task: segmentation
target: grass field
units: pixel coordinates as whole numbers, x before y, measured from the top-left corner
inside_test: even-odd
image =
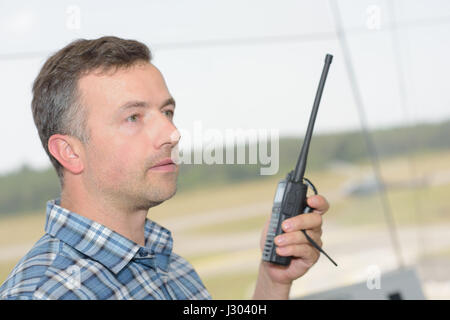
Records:
[[[179,245],[179,253],[187,258],[196,268],[213,297],[217,299],[249,299],[256,279],[257,264],[260,258],[258,245],[259,235],[265,221],[269,218],[274,191],[280,176],[250,182],[177,194],[173,199],[157,207],[151,209],[148,217],[165,226],[178,225],[177,230],[174,234],[175,248]],[[450,222],[450,178],[450,152],[439,152],[416,156],[412,159],[413,171],[408,159],[399,157],[382,161],[382,174],[388,186],[387,193],[394,220],[398,226],[421,225]],[[357,228],[368,225],[384,229],[386,225],[379,195],[375,193],[362,196],[346,195],[342,193],[343,187],[351,181],[362,179],[371,171],[370,164],[364,163],[358,166],[337,166],[318,172],[311,172],[307,175],[316,185],[321,193],[329,200],[331,207],[324,220],[324,224]],[[43,233],[45,218],[45,208],[39,213],[30,213],[14,217],[0,219],[0,283],[4,281],[8,273],[21,257]],[[251,204],[268,203],[255,209],[237,210]],[[413,180],[422,182],[412,187],[407,185]],[[212,221],[205,218],[213,214],[218,216]],[[215,239],[225,239],[221,242],[214,242]],[[245,238],[243,242],[241,247],[238,241]]]

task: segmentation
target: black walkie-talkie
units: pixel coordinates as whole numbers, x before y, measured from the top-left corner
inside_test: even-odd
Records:
[[[290,264],[292,257],[280,256],[276,254],[276,247],[274,243],[274,238],[279,234],[283,233],[282,226],[283,221],[287,219],[300,214],[312,212],[312,210],[307,204],[307,198],[308,184],[312,188],[315,194],[317,194],[316,188],[308,179],[304,178],[305,171],[310,142],[317,113],[328,72],[333,56],[328,53],[325,58],[325,63],[320,80],[309,122],[304,141],[295,169],[287,174],[286,178],[279,181],[275,195],[272,210],[271,218],[267,234],[262,257],[264,261],[286,266]],[[333,264],[337,265],[309,236],[304,229],[302,230],[309,242],[318,250],[326,256]]]

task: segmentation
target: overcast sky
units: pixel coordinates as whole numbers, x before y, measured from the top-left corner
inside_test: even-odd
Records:
[[[329,1],[321,0],[261,1],[162,0],[113,2],[109,1],[0,1],[0,94],[2,101],[0,109],[0,174],[26,163],[34,167],[44,167],[51,164],[41,145],[31,115],[31,85],[46,57],[76,38],[95,38],[105,35],[112,35],[140,40],[151,48],[156,66],[162,71],[170,91],[177,101],[175,123],[180,128],[191,131],[195,121],[201,121],[204,129],[278,129],[281,134],[303,137],[326,53],[334,55],[315,128],[315,133],[360,129],[360,123],[349,83]],[[450,0],[415,0],[393,1],[393,7],[386,1],[346,0],[337,2],[341,12],[370,129],[417,122],[445,120],[450,118],[449,62],[450,50]],[[397,58],[405,79],[406,109],[401,105]],[[393,47],[392,8],[395,12],[395,22],[398,26],[398,57]]]

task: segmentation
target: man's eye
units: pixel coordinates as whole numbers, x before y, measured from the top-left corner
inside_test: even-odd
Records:
[[[174,114],[174,111],[170,110],[168,110],[164,111],[165,114],[171,118],[173,118]]]
[[[128,122],[136,122],[138,119],[139,115],[138,114],[134,114],[130,116],[126,119]]]

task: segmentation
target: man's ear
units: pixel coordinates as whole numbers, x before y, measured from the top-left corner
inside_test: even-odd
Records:
[[[48,143],[48,147],[49,151],[56,160],[67,170],[74,174],[78,174],[82,172],[84,168],[82,154],[82,149],[81,142],[77,139],[68,135],[54,134],[49,138]]]

